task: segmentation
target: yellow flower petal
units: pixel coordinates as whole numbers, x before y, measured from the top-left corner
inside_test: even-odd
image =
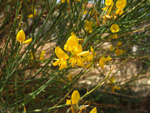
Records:
[[[119,46],[123,44],[121,43],[123,42],[119,41],[117,42],[117,46]]]
[[[79,42],[78,44],[78,40],[76,36],[75,35],[71,35],[68,39],[64,47],[65,50],[67,51],[71,51],[72,52],[76,50],[77,49]]]
[[[89,21],[86,21],[85,26],[85,30],[89,32],[90,33],[92,33],[92,29],[93,23]]]
[[[67,105],[71,105],[71,100],[68,100],[67,98],[66,103]]]
[[[71,100],[72,100],[72,104],[77,104],[79,102],[80,96],[79,92],[76,90],[72,93]]]
[[[70,81],[72,81],[72,76],[73,75],[69,74],[68,79]]]
[[[120,49],[116,49],[115,52],[116,55],[118,56],[123,54],[124,53],[126,52]]]
[[[114,47],[111,45],[109,49],[111,51],[113,51]]]
[[[22,43],[25,39],[25,34],[23,30],[20,30],[17,34],[16,38],[17,40],[18,41]]]
[[[61,59],[61,61],[59,65],[59,67],[60,65],[59,70],[69,67],[67,65],[67,62],[65,60]]]
[[[117,0],[116,5],[117,8],[119,9],[123,9],[126,5],[127,4],[126,0]]]
[[[115,34],[110,37],[113,39],[118,39],[118,35],[116,34]]]
[[[53,64],[53,66],[57,66],[59,64],[60,60],[58,58]]]
[[[115,13],[117,16],[118,14],[121,15],[125,12],[121,9],[117,9]]]
[[[89,112],[92,113],[97,113],[97,108],[96,107],[94,108]]]
[[[113,24],[111,27],[111,32],[114,33],[119,32],[120,29],[118,25],[117,24]]]
[[[80,57],[78,57],[77,60],[77,66],[85,67],[84,66],[83,62],[84,60],[84,59]]]
[[[107,7],[111,5],[112,5],[113,1],[114,0],[105,0],[105,4]]]
[[[28,44],[32,42],[32,38],[29,39],[24,41],[23,44]]]
[[[55,49],[55,53],[59,59],[63,58],[64,59],[68,59],[69,57],[61,48],[57,46]]]
[[[101,56],[101,60],[104,61],[108,61],[112,59],[110,56],[105,57],[104,55],[102,58]]]
[[[89,55],[90,52],[88,51],[84,51],[79,54],[77,55],[80,56],[84,56],[82,57]]]
[[[105,64],[105,62],[103,62],[100,58],[99,65],[101,68],[104,68]]]

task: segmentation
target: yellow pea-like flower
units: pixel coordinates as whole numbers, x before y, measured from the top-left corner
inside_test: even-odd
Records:
[[[32,42],[32,38],[29,39],[24,41],[23,44],[28,44]]]
[[[100,58],[99,65],[101,68],[104,68],[106,62],[112,59],[110,56],[104,57],[106,56],[104,56]]]
[[[42,51],[40,54],[40,60],[44,60],[43,55],[44,57],[45,51]]]
[[[59,59],[63,58],[64,59],[68,59],[69,57],[61,48],[57,46],[55,49],[55,53]]]
[[[122,9],[126,6],[127,2],[126,0],[117,0],[116,5],[116,6],[118,9]]]
[[[115,13],[117,16],[118,14],[121,15],[125,12],[121,9],[117,9]]]
[[[67,105],[71,105],[71,100],[68,100],[67,98],[66,103]]]
[[[97,113],[97,108],[96,107],[94,108],[89,112],[92,113]]]
[[[115,34],[110,37],[113,39],[118,39],[118,35],[116,34]]]
[[[112,5],[113,4],[113,0],[105,0],[105,5],[108,7]]]
[[[66,0],[60,0],[62,4],[63,3],[66,1]],[[71,1],[69,0],[67,0],[67,4],[68,3]],[[81,1],[79,0],[74,0],[77,1]]]
[[[115,53],[117,56],[121,55],[125,53],[126,52],[122,50],[117,48],[115,51]]]
[[[89,32],[90,33],[92,33],[92,29],[93,23],[90,21],[86,21],[85,26],[85,30]]]
[[[72,100],[72,104],[77,104],[79,102],[80,96],[79,92],[76,90],[72,93],[71,100]]]
[[[119,32],[120,29],[118,25],[117,24],[113,24],[111,27],[111,32],[114,33]]]
[[[21,44],[25,39],[25,34],[23,30],[20,30],[17,34],[16,38],[18,42],[19,41]]]

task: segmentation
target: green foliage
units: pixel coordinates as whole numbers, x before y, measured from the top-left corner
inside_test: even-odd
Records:
[[[134,90],[135,86],[141,87],[149,85],[147,82],[139,84],[137,81],[143,79],[149,80],[150,54],[150,18],[150,0],[128,0],[123,14],[116,17],[115,13],[116,9],[115,4],[117,0],[114,0],[114,4],[108,18],[104,19],[106,12],[101,9],[105,7],[104,1],[98,0],[94,0],[93,6],[88,5],[88,0],[75,1],[73,0],[69,3],[59,3],[55,0],[0,0],[0,69],[0,108],[9,108],[7,111],[19,113],[22,112],[53,112],[61,110],[65,113],[69,107],[65,104],[67,98],[70,98],[70,94],[73,90],[78,88],[81,95],[81,103],[84,104],[88,100],[93,106],[97,106],[99,112],[103,111],[112,113],[116,111],[121,113],[125,109],[117,106],[111,109],[107,108],[107,104],[123,104],[123,106],[129,106],[136,103],[138,100],[134,98],[135,93]],[[69,60],[67,61],[68,67],[61,70],[59,70],[59,66],[52,66],[57,56],[55,53],[55,47],[58,46],[64,50],[64,46],[73,31],[79,39],[84,39],[81,42],[83,51],[90,51],[91,45],[96,53],[91,64],[91,67],[86,68],[87,62],[85,62],[85,67],[78,66],[72,67],[69,62]],[[16,35],[21,29],[25,31],[26,39],[32,38],[32,42],[28,44],[20,44],[16,39]],[[111,56],[112,60],[104,63],[106,63],[107,69],[102,69],[99,65],[99,59],[103,56]],[[118,24],[120,29],[117,33],[118,37],[116,40],[111,38],[113,34],[110,29],[113,24]],[[85,25],[87,21],[93,22],[91,34],[86,28]],[[121,90],[116,90],[117,94],[113,95],[110,87],[117,86],[121,88]],[[90,78],[91,84],[85,83],[86,85],[80,83],[80,81],[84,82],[90,77],[97,76],[94,80]],[[132,70],[132,68],[128,74],[128,66],[134,63],[135,65],[136,71]],[[115,52],[118,48],[124,51],[124,53],[120,55],[116,55]],[[116,82],[110,84],[112,76],[116,79]],[[111,97],[109,92],[103,92],[98,91],[105,89],[112,93]],[[93,70],[99,74],[87,74]],[[72,80],[67,79],[70,73],[72,76]],[[122,42],[121,46],[117,46],[118,41]],[[71,58],[71,53],[64,51]],[[46,51],[42,57],[41,55],[42,51]],[[113,50],[108,49],[112,44]],[[87,10],[87,14],[83,14],[85,10]],[[29,15],[33,15],[33,18],[30,18]],[[122,90],[127,88],[131,90]],[[106,104],[106,106],[101,106],[102,104]],[[128,97],[124,98],[124,94]],[[121,75],[118,74],[120,71]]]

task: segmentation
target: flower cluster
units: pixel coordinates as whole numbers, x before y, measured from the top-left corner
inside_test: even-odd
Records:
[[[122,15],[124,13],[123,9],[125,8],[127,3],[126,0],[117,0],[115,6],[117,7],[114,7],[114,3],[113,0],[105,0],[105,7],[101,9],[104,11],[103,22],[104,25],[108,20],[109,19],[113,18],[116,19],[117,17],[117,15]],[[113,12],[112,10],[113,8]]]
[[[120,29],[118,25],[117,24],[113,24],[111,27],[111,32],[116,34],[111,35],[113,36],[110,37],[113,39],[118,39],[118,35],[115,33],[119,32]],[[122,42],[120,41],[118,41],[116,46],[115,53],[117,56],[122,55],[124,53],[126,52],[118,48],[122,45]],[[114,47],[112,45],[110,48],[111,52],[112,51]]]
[[[68,39],[65,45],[64,46],[64,50],[70,52],[71,52],[71,56],[69,57],[61,48],[57,46],[55,49],[55,52],[56,56],[60,59],[56,59],[56,60],[53,64],[54,66],[58,66],[57,65],[61,68],[59,68],[60,70],[67,67],[67,59],[69,59],[69,61],[68,61],[71,65],[73,68],[75,65],[83,67],[85,66],[84,63],[87,60],[85,60],[87,56],[88,56],[90,52],[88,51],[84,51],[82,50],[82,46],[83,45],[79,44],[79,41],[82,39],[78,39],[74,33],[71,33],[71,35]]]

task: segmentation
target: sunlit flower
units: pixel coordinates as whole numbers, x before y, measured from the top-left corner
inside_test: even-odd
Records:
[[[104,57],[106,56],[103,56],[100,58],[99,65],[101,68],[104,68],[106,62],[112,59],[110,56]]]
[[[20,30],[17,34],[16,38],[18,42],[19,41],[22,45],[22,42],[24,44],[28,44],[32,42],[32,38],[31,38],[27,40],[25,40],[25,34],[23,30]]]
[[[85,30],[89,32],[90,33],[92,33],[92,29],[93,23],[90,21],[86,21],[85,26]]]
[[[24,41],[23,44],[28,44],[32,42],[32,38],[29,39]]]
[[[76,63],[77,65],[78,66],[84,67],[84,66],[83,62],[84,64],[84,58],[83,57],[87,56],[89,53],[89,51],[82,51],[82,45],[81,47],[80,43],[74,52],[72,52],[72,56],[69,61],[69,64],[70,62],[73,68]]]
[[[66,103],[67,105],[71,105],[71,100],[68,100],[67,98]]]
[[[22,43],[25,39],[25,34],[23,30],[20,30],[17,34],[16,38],[17,40],[18,41]]]
[[[67,1],[68,4],[70,1],[70,0],[60,0],[62,4],[63,3],[66,1]],[[77,1],[81,1],[79,0],[74,0]]]
[[[112,5],[113,4],[113,0],[105,0],[105,5],[108,7]]]
[[[71,100],[67,100],[66,103],[68,105],[72,105],[70,104],[77,105],[80,99],[80,95],[78,91],[76,90],[74,90],[71,96]]]
[[[72,81],[72,76],[73,75],[69,74],[68,79],[70,81]]]
[[[121,55],[125,53],[125,51],[120,49],[116,48],[115,53],[117,56]]]
[[[84,67],[84,61],[83,57],[88,55],[89,53],[89,51],[82,51],[82,47],[78,40],[79,40],[76,36],[76,35],[72,33],[70,37],[68,39],[65,45],[64,44],[64,48],[66,51],[70,51],[72,54],[71,59],[70,57],[69,63],[73,64],[72,65],[73,68],[76,63],[78,65],[76,66],[80,66]]]
[[[116,78],[112,77],[108,80],[110,80],[109,84],[114,84],[116,80],[114,79]]]
[[[122,9],[126,6],[127,2],[126,0],[117,0],[116,5],[116,6],[118,9]]]
[[[125,12],[121,9],[117,9],[115,13],[117,15],[121,15]]]
[[[60,59],[56,59],[56,60],[53,64],[53,66],[57,66],[58,65],[59,66],[59,70],[64,69],[62,68],[67,68],[67,61],[66,61],[69,57],[61,48],[57,46],[55,49],[55,52],[56,56]]]
[[[94,108],[89,112],[92,113],[97,113],[97,108],[96,107]]]
[[[79,92],[76,90],[72,93],[71,98],[72,104],[77,104],[79,102],[80,96]]]
[[[115,48],[111,45],[109,48],[110,51],[113,51],[114,49]]]
[[[40,60],[44,60],[43,55],[44,57],[45,51],[42,51],[40,54]]]
[[[111,32],[114,33],[119,32],[120,29],[118,25],[117,24],[113,24],[111,27]]]
[[[28,18],[32,18],[37,15],[35,8],[33,14],[28,15]]]
[[[120,42],[119,40],[117,43],[117,46],[121,46],[122,44],[121,40]]]
[[[110,37],[113,39],[117,39],[119,37],[117,36],[119,35],[115,34]]]

